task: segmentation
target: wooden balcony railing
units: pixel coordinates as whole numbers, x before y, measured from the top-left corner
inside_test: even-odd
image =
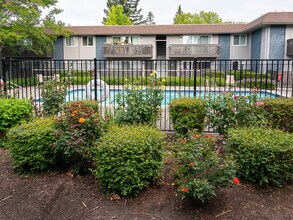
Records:
[[[105,45],[103,49],[104,55],[104,57],[109,58],[152,58],[153,52],[153,46],[151,45]]]
[[[170,44],[169,47],[169,57],[172,58],[215,58],[219,57],[219,45],[215,44]]]

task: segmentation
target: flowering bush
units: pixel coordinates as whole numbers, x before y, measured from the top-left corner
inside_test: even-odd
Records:
[[[70,102],[65,105],[64,110],[62,114],[56,122],[58,129],[56,133],[57,139],[55,146],[56,158],[60,165],[65,165],[66,168],[72,168],[75,173],[81,172],[86,170],[90,166],[92,162],[92,151],[95,141],[101,136],[103,132],[106,128],[106,121],[103,120],[99,114],[98,109],[98,103],[95,101],[79,101],[77,102]]]
[[[119,93],[116,97],[117,102],[118,106],[116,113],[116,121],[120,124],[145,124],[154,125],[156,122],[161,110],[161,103],[163,99],[164,95],[164,84],[163,86],[164,81],[158,82],[156,78],[156,72],[153,72],[148,79],[149,80],[148,84],[144,89],[138,85],[136,86],[128,85],[126,91]]]
[[[180,140],[179,143],[180,150],[178,154],[178,162],[175,175],[179,193],[181,194],[182,198],[190,198],[204,202],[210,199],[216,195],[216,187],[226,187],[235,184],[239,184],[235,178],[235,165],[231,157],[225,154],[225,150],[224,147],[226,143],[216,136],[210,135],[198,134],[196,135],[192,135]]]
[[[50,115],[57,115],[62,109],[62,105],[64,104],[68,86],[66,83],[61,83],[56,80],[50,80],[45,82],[41,89],[42,93],[42,97],[43,105],[42,104],[43,110],[43,114],[47,116]]]
[[[257,95],[253,94],[248,96],[238,96],[232,93],[223,93],[218,96],[214,98],[210,97],[208,101],[208,107],[210,108],[210,112],[208,117],[209,119],[209,124],[218,132],[222,134],[227,134],[228,128],[232,128],[244,126],[263,125],[267,123],[263,110],[261,106],[265,103],[257,100]]]

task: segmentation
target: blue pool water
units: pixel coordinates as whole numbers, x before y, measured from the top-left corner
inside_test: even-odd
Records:
[[[164,106],[168,105],[171,101],[171,100],[182,97],[188,97],[192,98],[195,97],[194,95],[194,91],[192,90],[178,91],[180,90],[165,90],[164,93],[164,98],[161,105]],[[84,100],[87,99],[85,89],[79,89],[75,90],[72,90],[68,91],[68,93],[66,97],[66,101],[80,100]],[[213,97],[218,95],[222,92],[220,91],[196,91],[196,96],[198,98],[205,98],[209,96]],[[107,104],[116,104],[115,101],[115,97],[116,97],[118,93],[122,92],[122,90],[110,90],[110,97],[102,103]],[[273,98],[280,96],[269,92],[259,92],[258,94],[257,92],[258,98],[272,97]],[[244,96],[251,95],[251,91],[232,91],[235,95],[240,96],[238,95]],[[92,96],[94,97],[94,89],[92,92]],[[100,94],[98,92],[98,98]]]

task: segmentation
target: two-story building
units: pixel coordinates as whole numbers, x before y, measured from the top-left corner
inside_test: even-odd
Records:
[[[270,12],[247,24],[208,24],[186,25],[153,25],[131,26],[73,26],[65,27],[73,33],[70,38],[59,37],[56,43],[56,49],[54,55],[54,59],[145,59],[192,59],[197,58],[220,59],[282,59],[293,58],[292,44],[293,34],[293,12]]]

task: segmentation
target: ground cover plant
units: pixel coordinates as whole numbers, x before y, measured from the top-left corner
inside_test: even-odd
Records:
[[[277,186],[281,186],[288,181],[293,180],[293,135],[276,129],[269,129],[261,127],[252,127],[248,128],[244,128],[230,129],[228,132],[228,151],[234,155],[235,160],[239,166],[238,173],[240,177],[248,181],[261,185],[267,185],[272,184]]]
[[[165,137],[163,133],[155,128],[145,125],[133,125],[131,126],[124,126],[120,127],[116,126],[112,127],[100,140],[96,147],[96,153],[94,159],[96,166],[94,173],[99,183],[108,194],[115,193],[125,196],[130,195],[136,195],[144,188],[156,181],[160,174],[161,168],[163,164],[162,157],[162,145],[163,147]]]

